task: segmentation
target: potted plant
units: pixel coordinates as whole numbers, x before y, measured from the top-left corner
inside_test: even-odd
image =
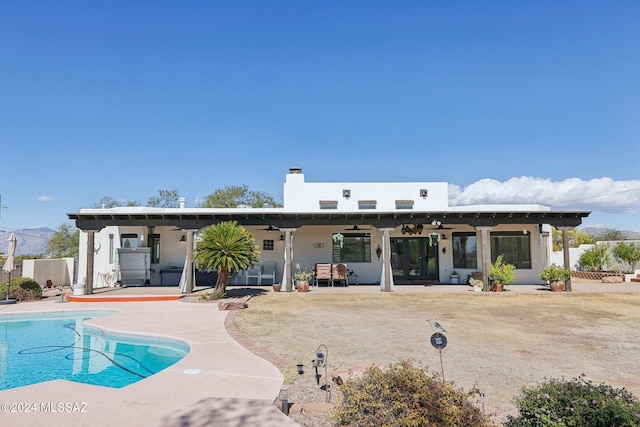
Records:
[[[504,263],[502,255],[499,255],[494,263],[491,264],[490,267],[489,277],[492,281],[491,290],[495,292],[501,292],[505,284],[514,282],[516,278],[515,266],[511,264]]]
[[[296,282],[296,288],[298,292],[304,292],[308,291],[309,287],[309,281],[313,276],[313,271],[306,270],[302,270],[298,269],[294,274],[294,278]]]
[[[460,283],[458,274],[454,269],[450,275],[450,284],[458,284]]]
[[[548,282],[552,291],[560,292],[564,291],[565,286],[565,282],[570,278],[570,272],[567,268],[554,264],[546,267],[542,270],[540,274],[540,278]]]
[[[482,280],[477,280],[472,277],[469,278],[469,283],[472,287],[474,292],[482,292],[483,284]]]

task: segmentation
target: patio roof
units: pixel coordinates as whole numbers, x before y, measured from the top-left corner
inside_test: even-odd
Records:
[[[107,226],[172,226],[182,229],[199,229],[225,221],[233,220],[244,226],[266,226],[270,225],[281,228],[297,228],[307,225],[340,225],[367,224],[378,228],[399,226],[405,224],[430,224],[435,220],[445,224],[465,224],[473,226],[495,226],[501,224],[549,224],[556,227],[576,227],[582,223],[582,219],[589,215],[590,211],[553,211],[549,210],[513,211],[455,211],[429,212],[407,211],[381,212],[292,212],[279,209],[205,209],[161,211],[146,212],[142,210],[135,212],[107,212],[97,209],[92,211],[67,214],[70,220],[75,220],[76,227],[84,231],[97,231]]]

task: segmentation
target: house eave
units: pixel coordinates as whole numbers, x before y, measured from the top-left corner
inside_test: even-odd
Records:
[[[235,221],[244,226],[272,226],[282,228],[297,228],[307,225],[371,225],[378,228],[400,226],[404,224],[429,224],[435,220],[451,225],[464,224],[474,226],[495,226],[501,224],[549,224],[556,227],[575,227],[580,225],[583,219],[589,215],[591,211],[554,211],[550,210],[512,211],[493,211],[453,210],[436,212],[400,211],[383,212],[375,211],[342,212],[338,211],[295,212],[266,208],[264,209],[196,209],[173,212],[169,209],[149,211],[139,210],[127,212],[121,210],[108,212],[98,209],[66,214],[70,219],[75,221],[76,227],[84,231],[98,231],[107,226],[171,226],[183,229],[199,229],[225,221]]]

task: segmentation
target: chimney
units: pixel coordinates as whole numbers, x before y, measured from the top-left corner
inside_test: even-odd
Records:
[[[180,197],[179,200],[179,207],[180,209],[184,209],[186,206],[186,198],[184,197]]]

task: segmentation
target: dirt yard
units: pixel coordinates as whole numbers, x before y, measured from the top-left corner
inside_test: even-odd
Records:
[[[442,352],[445,379],[468,389],[475,384],[484,393],[487,413],[503,414],[515,411],[512,399],[521,389],[551,377],[573,378],[582,374],[597,383],[604,382],[616,387],[627,387],[636,397],[640,395],[640,294],[485,294],[471,293],[463,295],[433,294],[385,294],[318,295],[311,293],[271,293],[251,298],[248,309],[236,312],[235,327],[254,344],[288,362],[279,364],[290,390],[291,402],[324,400],[325,394],[319,391],[311,368],[305,376],[298,376],[292,367],[299,362],[309,366],[319,344],[328,346],[328,372],[362,366],[385,365],[403,359],[413,359],[437,373],[441,372],[439,353],[430,344],[431,331],[427,319],[437,320],[447,331],[448,346]],[[310,422],[305,425],[323,425]]]

